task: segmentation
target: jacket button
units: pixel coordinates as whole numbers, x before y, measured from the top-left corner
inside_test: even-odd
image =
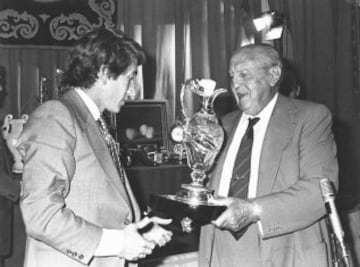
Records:
[[[130,224],[130,220],[129,219],[125,219],[124,223],[125,225],[129,225]]]
[[[84,258],[83,254],[80,254],[79,257],[80,261],[81,260]]]

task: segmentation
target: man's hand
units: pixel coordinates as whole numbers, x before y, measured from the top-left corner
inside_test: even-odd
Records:
[[[145,239],[137,230],[144,227],[151,222],[144,219],[136,223],[131,224],[126,227],[121,231],[123,236],[122,241],[122,245],[118,256],[126,259],[131,261],[140,259],[144,258],[148,255],[150,255],[155,247],[155,243]]]
[[[145,221],[150,220],[148,221],[152,223],[152,227],[150,229],[143,233],[143,237],[148,240],[152,242],[153,242],[160,247],[164,246],[167,243],[171,240],[172,236],[172,232],[167,230],[160,226],[161,225],[166,225],[170,224],[172,220],[170,219],[164,219],[157,217],[152,217],[150,218],[146,217],[141,221]]]
[[[165,225],[171,223],[171,220],[162,219],[155,217],[151,218],[145,217],[145,218],[135,223],[130,224],[122,229],[103,229],[103,233],[100,242],[94,255],[98,257],[115,256],[131,261],[142,259],[151,254],[156,245],[163,246],[172,238],[172,232],[166,230],[159,226],[159,224]],[[148,231],[143,235],[144,230]]]
[[[212,221],[212,224],[221,229],[231,230],[229,231],[237,232],[241,230],[250,224],[257,222],[260,218],[261,212],[261,208],[255,201],[251,200],[245,200],[237,198],[223,198],[221,199],[217,199],[213,201],[217,204],[227,206],[227,208],[216,220]]]

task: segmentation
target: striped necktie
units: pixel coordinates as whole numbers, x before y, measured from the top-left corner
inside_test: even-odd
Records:
[[[123,183],[125,182],[125,178],[124,169],[121,163],[120,158],[120,154],[119,147],[112,136],[109,132],[107,125],[105,121],[101,116],[97,121],[100,127],[103,136],[108,148],[111,155],[113,161],[118,171],[120,178]]]
[[[120,178],[120,179],[124,186],[125,191],[129,201],[130,209],[131,207],[132,218],[135,218],[135,213],[133,203],[131,203],[131,199],[126,185],[125,178],[126,176],[125,171],[121,163],[120,158],[120,152],[119,147],[110,133],[108,129],[107,125],[105,121],[101,116],[97,121],[100,127],[103,136],[108,148],[111,155],[113,161],[118,171]]]
[[[235,162],[228,196],[242,198],[247,198],[249,181],[250,176],[251,160],[251,153],[253,141],[253,137],[254,133],[253,127],[260,119],[256,117],[254,118],[249,118],[249,121],[247,129],[242,139],[237,155]]]

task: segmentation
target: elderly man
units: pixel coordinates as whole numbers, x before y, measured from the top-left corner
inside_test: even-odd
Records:
[[[327,178],[338,187],[338,166],[336,154],[336,147],[332,131],[332,118],[328,109],[323,105],[284,97],[277,92],[282,73],[282,61],[277,51],[269,45],[258,44],[243,47],[235,51],[231,59],[229,70],[232,82],[232,90],[239,109],[225,116],[222,121],[226,134],[227,142],[210,179],[210,185],[215,191],[219,204],[224,204],[228,208],[211,224],[203,227],[201,231],[200,250],[200,266],[240,266],[244,267],[287,266],[291,267],[310,266],[324,267],[330,264],[328,257],[330,253],[327,229],[324,219],[326,212],[320,186],[320,179]]]

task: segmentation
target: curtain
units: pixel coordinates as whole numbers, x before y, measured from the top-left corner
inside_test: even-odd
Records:
[[[360,137],[360,110],[359,106],[360,100],[360,89],[359,80],[360,70],[357,59],[359,59],[359,39],[357,39],[360,33],[359,21],[356,18],[354,12],[359,12],[360,7],[354,5],[355,1],[339,1],[336,5],[337,14],[336,19],[336,24],[337,40],[335,59],[336,57],[336,69],[335,73],[336,81],[336,94],[335,99],[336,107],[335,114],[336,122],[335,126],[337,143],[338,143],[340,164],[340,176],[342,183],[342,189],[344,193],[342,196],[344,204],[346,204],[345,208],[352,208],[356,203],[360,203],[360,197],[358,192],[360,191]]]
[[[57,93],[57,84],[56,69],[58,68],[63,69],[65,65],[67,48],[52,48],[48,47],[44,48],[34,46],[30,47],[5,45],[7,46],[0,46],[0,64],[6,68],[7,72],[7,88],[8,94],[5,101],[4,106],[1,110],[1,119],[5,115],[9,113],[16,115],[25,114],[29,114],[40,102],[40,96],[39,91],[41,78],[46,78],[44,85],[49,89],[48,96],[49,98],[56,97]]]
[[[144,67],[144,97],[148,99],[164,99],[168,101],[168,111],[170,124],[180,115],[181,111],[179,93],[182,83],[188,78],[210,78],[216,80],[218,87],[228,87],[227,69],[230,55],[239,43],[242,24],[242,18],[250,9],[243,3],[248,1],[226,0],[152,0],[142,1],[118,0],[118,27],[123,29],[132,36],[135,26],[141,27],[141,42],[147,53],[147,61]],[[231,107],[231,99],[228,94],[216,103],[220,113],[226,113]],[[189,107],[190,113],[196,111],[199,107],[199,99],[186,93],[185,102]]]
[[[313,101],[325,104],[332,111],[334,118],[334,131],[337,144],[340,170],[340,189],[338,201],[341,211],[345,212],[355,206],[360,200],[359,196],[360,184],[359,178],[360,168],[360,138],[359,110],[360,92],[359,84],[355,82],[360,73],[355,59],[359,58],[359,44],[355,34],[359,34],[359,25],[356,26],[356,12],[355,1],[303,0],[269,0],[270,8],[284,13],[287,19],[286,24],[293,43],[285,42],[281,48],[285,56],[295,63],[302,85],[301,97]]]
[[[140,42],[147,52],[147,60],[140,73],[143,80],[143,91],[140,95],[147,99],[165,99],[168,103],[168,116],[170,125],[180,114],[180,106],[179,93],[182,83],[189,78],[210,78],[217,81],[217,86],[228,88],[228,77],[227,73],[228,61],[232,51],[241,43],[241,32],[244,16],[248,16],[248,12],[252,6],[246,1],[226,0],[116,0],[116,27],[123,30],[131,37]],[[0,45],[0,64],[4,64],[9,73],[9,93],[3,113],[10,113],[17,114],[23,112],[30,113],[38,104],[39,79],[45,76],[52,96],[56,97],[56,68],[65,68],[67,47]],[[231,109],[231,99],[228,95],[219,97],[215,104],[221,114]],[[196,111],[199,107],[199,99],[187,93],[186,100],[191,110]]]

